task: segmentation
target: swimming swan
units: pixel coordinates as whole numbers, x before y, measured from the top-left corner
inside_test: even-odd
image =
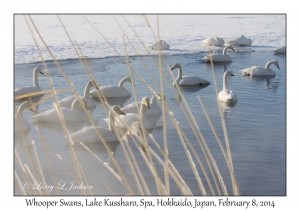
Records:
[[[162,112],[161,108],[157,105],[156,100],[157,99],[161,100],[161,98],[160,94],[154,94],[150,100],[150,108],[145,110],[147,111],[146,112],[147,116],[151,115],[155,115],[163,113]],[[125,113],[138,113],[137,109],[136,102],[133,102],[120,109]],[[138,105],[139,109],[141,104],[141,103],[139,100]]]
[[[80,113],[80,111],[78,107],[80,104],[79,105],[79,100],[77,97],[73,102],[71,108],[72,109],[65,107],[60,107],[61,113],[63,114],[63,118],[65,122],[77,122],[86,120],[86,116],[82,113]],[[36,115],[31,117],[39,121],[52,122],[60,122],[60,120],[58,116],[58,114],[55,108],[49,110],[48,111],[42,112]],[[87,102],[84,98],[83,102],[86,108],[86,104]]]
[[[160,45],[160,49],[162,50],[166,50],[170,49],[170,45],[163,40],[160,40],[160,41],[147,46],[148,49],[152,49],[157,50],[159,49],[159,45]]]
[[[86,85],[84,91],[84,96],[80,96],[81,99],[83,100],[85,98],[87,102],[87,107],[95,107],[96,105],[96,103],[91,98],[89,92],[91,87],[93,87],[93,82],[96,86],[96,83],[93,81],[89,81]],[[63,99],[58,102],[61,108],[62,107],[66,107],[71,108],[73,102],[76,98],[76,96],[74,94]],[[97,89],[97,86],[96,87]]]
[[[237,100],[237,96],[233,91],[228,89],[228,84],[227,80],[228,76],[233,76],[235,75],[231,72],[227,71],[225,71],[223,75],[223,90],[221,90],[218,94],[218,99],[221,101],[232,103],[232,102],[236,102]]]
[[[221,53],[213,53],[210,55],[208,55],[204,56],[204,61],[206,62],[210,62],[211,57],[212,59],[212,61],[215,62],[229,62],[233,60],[227,55],[227,50],[230,49],[233,51],[234,51],[234,48],[231,46],[226,46],[223,50],[223,54]]]
[[[241,37],[233,39],[227,42],[229,45],[236,46],[236,45],[239,46],[250,46],[252,44],[252,40],[247,38],[243,35],[241,35]]]
[[[126,113],[126,115],[122,115],[117,117],[115,117],[115,123],[116,127],[123,128],[127,129],[127,126],[130,127],[132,123],[137,122],[140,122],[140,117],[139,116],[137,113]],[[155,126],[147,117],[146,111],[147,107],[149,110],[149,101],[148,97],[144,97],[142,100],[140,108],[141,120],[143,124],[145,129],[151,129],[155,128]],[[108,122],[108,120],[106,117],[105,121]],[[141,128],[141,127],[140,123],[139,124],[139,128]]]
[[[43,74],[44,74],[41,70],[40,68],[36,67],[35,67],[33,71],[33,86],[27,86],[19,87],[14,89],[14,95],[17,96],[25,94],[34,93],[32,92],[37,92],[41,91],[41,88],[39,87],[38,78],[38,73]],[[42,94],[38,96],[42,96],[45,94]]]
[[[225,42],[224,40],[216,36],[214,36],[209,38],[208,38],[202,41],[205,45],[212,46],[223,46]]]
[[[112,127],[112,123],[114,123],[114,118],[112,112],[112,111],[116,112],[114,114],[118,113],[119,114],[126,115],[121,111],[119,106],[115,105],[116,106],[113,106],[109,112],[109,118],[110,120],[109,127],[108,129],[101,126],[96,126],[96,128],[93,126],[88,126],[83,128],[83,129],[72,134],[71,133],[71,138],[74,139],[76,139],[82,142],[87,143],[85,142],[92,143],[102,142],[96,130],[97,129],[103,138],[104,141],[107,142],[117,141],[118,139],[114,132]]]
[[[101,86],[98,88],[101,89],[106,98],[120,97],[124,97],[131,96],[131,93],[127,90],[123,86],[126,81],[130,83],[132,83],[131,78],[132,77],[128,76],[120,80],[118,86],[113,85]],[[98,98],[98,96],[97,92],[99,92],[100,97],[101,95],[101,94],[100,90],[93,90],[89,92],[92,97],[94,97]]]
[[[175,63],[171,69],[172,70],[178,68],[178,75],[175,81],[179,86],[182,85],[205,85],[210,84],[210,82],[204,79],[200,78],[196,76],[182,76],[182,68],[180,64],[179,63]],[[174,83],[173,84],[174,86]]]
[[[278,61],[274,60],[270,60],[265,66],[266,67],[256,66],[255,66],[241,70],[240,70],[242,74],[247,76],[254,75],[259,75],[264,76],[271,75],[269,76],[274,76],[277,74],[272,70],[270,69],[270,65],[273,64],[279,69],[280,69],[279,66]]]
[[[280,46],[282,47],[275,48],[274,51],[275,54],[282,54],[286,53],[286,46]]]
[[[30,123],[23,117],[23,113],[24,109],[28,108],[30,105],[29,101],[24,101],[19,107],[17,111],[17,115],[14,119],[14,131],[17,132],[26,131],[31,129]],[[20,124],[18,119],[18,118],[20,119]],[[29,110],[33,111],[32,109]]]

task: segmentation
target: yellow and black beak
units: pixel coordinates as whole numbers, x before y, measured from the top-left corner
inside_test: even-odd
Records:
[[[120,109],[118,109],[118,114],[125,115],[127,115]]]

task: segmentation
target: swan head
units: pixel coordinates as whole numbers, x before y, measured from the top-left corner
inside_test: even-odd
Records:
[[[92,86],[99,90],[99,88],[94,80],[92,80],[89,82],[93,85]]]
[[[35,67],[34,71],[38,72],[36,73],[44,74],[39,67]]]
[[[121,115],[126,115],[120,108],[120,106],[116,105],[111,108],[117,113]]]
[[[179,68],[181,68],[181,65],[179,63],[175,63],[171,69],[172,70]]]
[[[236,76],[232,73],[234,72],[228,71],[226,71],[223,73],[227,76]]]
[[[147,109],[150,109],[149,102],[149,98],[148,97],[144,97],[142,100],[141,105],[145,105],[145,106],[149,108]]]
[[[280,69],[279,64],[277,60],[274,60],[273,63],[278,69]]]

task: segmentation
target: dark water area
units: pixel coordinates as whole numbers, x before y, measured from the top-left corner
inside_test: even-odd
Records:
[[[235,76],[228,78],[228,87],[236,93],[238,100],[234,107],[224,107],[220,110],[225,119],[234,170],[241,194],[254,196],[265,195],[286,195],[286,55],[275,55],[271,52],[228,52],[234,61],[227,63],[215,63],[214,68],[218,91],[222,90],[224,70],[231,71]],[[182,93],[221,173],[229,195],[233,195],[230,176],[224,157],[210,127],[198,98],[200,96],[214,127],[224,146],[224,135],[218,107],[211,64],[203,62],[203,57],[207,53],[199,53],[187,55],[174,55],[165,57],[166,61],[170,68],[176,63],[181,63],[183,75],[195,75],[210,81],[211,85],[203,87],[183,88]],[[104,182],[121,195],[128,193],[111,175],[96,158],[91,156],[85,149],[78,147],[76,151],[95,195],[110,195],[110,191],[105,187]],[[177,132],[169,116],[166,119],[169,157],[194,195],[202,195]],[[100,85],[117,85],[121,78],[129,75],[128,66],[118,56],[102,59],[90,59],[89,63],[97,80]],[[179,123],[180,127],[203,162],[207,171],[208,169],[205,158],[194,133],[176,98],[176,94],[166,84],[164,85],[166,101],[173,115]],[[67,166],[74,172],[74,167],[63,129],[59,124],[41,124],[41,131],[44,137],[55,153],[60,155]],[[75,60],[58,61],[78,93],[82,95],[86,84],[89,80],[87,75],[79,61]],[[131,66],[152,89],[158,92],[141,61],[142,59],[160,89],[160,75],[157,68],[148,56],[128,58]],[[45,177],[49,184],[53,183],[43,144],[40,136],[35,128],[35,121],[30,117],[34,114],[27,110],[23,116],[31,125],[31,129],[27,136],[27,141],[35,140],[35,145],[41,162]],[[273,64],[270,68],[276,72],[276,76],[272,78],[260,77],[243,77],[239,71],[252,66],[264,66],[269,60],[278,60],[280,71]],[[32,85],[32,70],[36,65],[43,69],[41,63],[15,65],[14,76],[14,87]],[[53,62],[47,61],[47,67],[55,89],[71,90],[62,74]],[[129,141],[151,193],[156,195],[157,191],[153,177],[133,143]],[[133,178],[119,143],[114,143],[110,145],[119,164],[131,184],[135,186]],[[75,179],[52,153],[50,158],[57,181],[66,181],[70,182]],[[152,94],[139,78],[133,73],[137,99],[141,100],[145,95],[151,98]],[[93,120],[99,125],[106,125],[103,119],[107,117],[99,101],[96,108],[90,111]],[[15,135],[15,147],[24,163],[29,164],[30,160],[20,136]],[[160,146],[164,146],[161,116],[156,123],[157,128],[153,130],[151,134]],[[90,146],[96,154],[105,162],[112,163],[104,147],[100,143]],[[112,102],[122,107],[134,101],[133,91],[130,83],[125,83],[124,87],[133,95],[129,98]],[[52,97],[39,105],[38,111],[42,112],[52,108]],[[91,124],[87,121],[70,126],[69,130],[70,134]],[[44,90],[49,89],[47,77],[43,75],[38,78],[40,87]],[[200,168],[196,163],[198,172],[208,195],[212,194]],[[180,195],[180,190],[170,178],[170,195]],[[65,190],[60,194],[73,195],[80,195],[80,190]],[[163,70],[168,80],[172,85],[172,80],[163,60]],[[70,91],[57,94],[59,100],[68,96],[73,93]],[[157,168],[162,180],[164,180],[163,168],[158,164]],[[149,146],[157,151],[153,143],[149,140]],[[15,183],[15,194],[20,194],[18,187]],[[172,70],[173,76],[177,78],[177,70]],[[15,163],[16,171],[20,173],[19,166]],[[16,108],[21,103],[15,103]],[[50,193],[55,195],[55,189]],[[133,187],[137,194],[137,189]]]

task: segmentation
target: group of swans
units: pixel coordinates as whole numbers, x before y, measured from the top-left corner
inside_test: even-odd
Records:
[[[227,45],[242,46],[250,46],[252,44],[252,40],[247,38],[243,35],[240,36],[240,37],[232,39],[227,42],[229,44]],[[223,46],[225,43],[224,39],[220,38],[216,36],[212,36],[214,37],[207,38],[201,42],[208,46]]]

